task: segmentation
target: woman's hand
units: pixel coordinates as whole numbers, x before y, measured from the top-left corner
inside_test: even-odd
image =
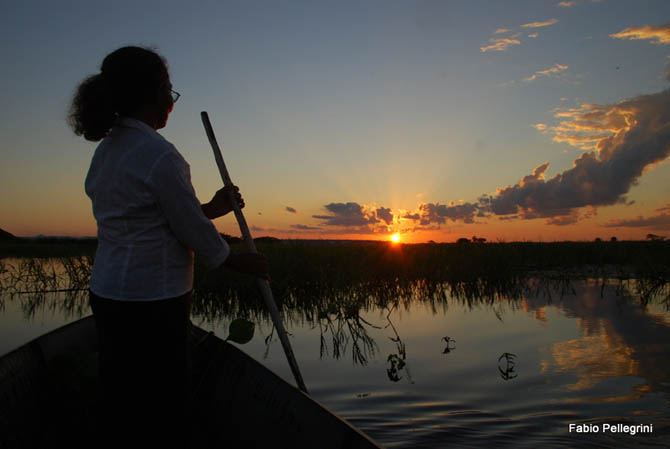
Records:
[[[235,254],[231,253],[224,262],[223,266],[232,270],[253,275],[264,279],[269,280],[267,259],[264,255],[256,253],[247,253]]]
[[[208,203],[201,205],[203,212],[207,218],[211,220],[225,215],[232,211],[234,203],[231,202],[231,192],[234,201],[237,203],[240,209],[244,208],[245,204],[237,186],[232,185],[223,188],[216,192],[212,200]]]

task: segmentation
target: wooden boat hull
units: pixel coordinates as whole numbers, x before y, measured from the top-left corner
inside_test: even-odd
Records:
[[[195,326],[191,326],[192,384],[192,447],[299,448],[375,448],[380,447],[364,434],[279,377],[237,348]],[[87,317],[44,335],[3,356],[0,360],[0,448],[59,447],[95,447],[95,421],[99,391],[97,368],[97,340],[93,318]]]

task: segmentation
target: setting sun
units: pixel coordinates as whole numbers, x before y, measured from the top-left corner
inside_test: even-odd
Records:
[[[398,233],[394,233],[390,238],[390,240],[394,243],[399,243],[400,241],[400,234]]]

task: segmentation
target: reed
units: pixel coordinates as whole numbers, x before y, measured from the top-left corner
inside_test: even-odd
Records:
[[[278,306],[289,321],[301,324],[320,325],[324,320],[358,316],[359,312],[390,306],[406,308],[417,300],[436,308],[444,306],[450,300],[472,307],[516,300],[529,293],[536,293],[540,290],[569,294],[570,282],[575,279],[601,279],[602,283],[616,281],[624,289],[633,292],[643,305],[660,299],[669,304],[668,294],[670,242],[629,242],[481,243],[394,245],[384,242],[352,242],[258,241],[259,251],[267,255],[272,286]],[[0,306],[11,295],[31,296],[30,300],[23,299],[29,312],[56,294],[61,294],[72,313],[83,310],[93,262],[92,255],[81,254],[73,257],[0,259]],[[266,319],[265,309],[253,278],[232,272],[209,271],[196,262],[193,313],[212,321],[227,320],[231,315],[260,321]],[[237,245],[233,245],[233,251],[244,250]]]

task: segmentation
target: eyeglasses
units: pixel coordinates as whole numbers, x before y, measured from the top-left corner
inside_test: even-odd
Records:
[[[181,95],[177,92],[171,89],[171,94],[173,102],[174,103],[176,103],[180,97]]]

